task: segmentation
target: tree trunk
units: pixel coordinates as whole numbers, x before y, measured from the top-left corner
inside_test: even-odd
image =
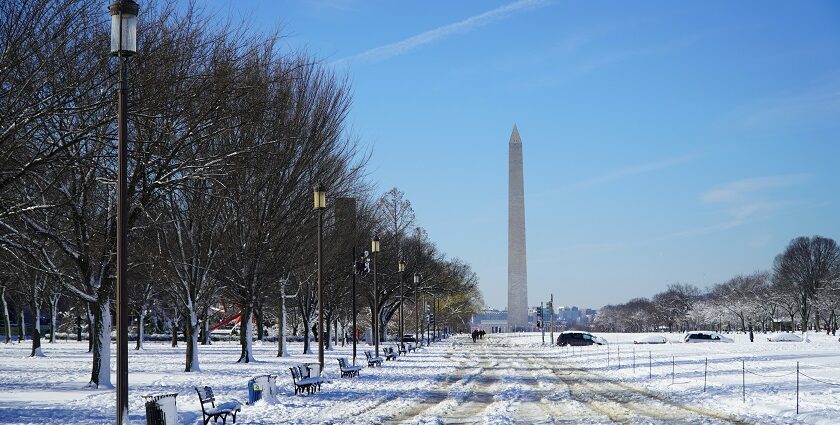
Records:
[[[25,340],[25,320],[24,309],[21,307],[19,307],[19,311],[18,334],[18,342],[21,343]]]
[[[141,309],[138,319],[138,328],[136,345],[135,350],[144,350],[145,326],[145,309]]]
[[[2,287],[0,290],[0,301],[2,301],[2,309],[4,325],[4,331],[5,343],[9,343],[11,340],[11,329],[10,318],[8,308],[8,304],[5,297],[6,288]]]
[[[55,343],[56,339],[57,323],[58,304],[60,299],[60,295],[51,295],[49,299],[50,299],[50,343]]]
[[[33,300],[33,320],[34,322],[33,327],[37,330],[38,330],[40,335],[41,327],[40,319],[41,315],[41,306],[39,301],[37,300]]]
[[[200,370],[198,356],[198,331],[199,325],[196,313],[193,308],[189,308],[189,316],[187,319],[184,327],[185,341],[187,345],[185,363],[185,372],[199,372]]]
[[[256,361],[253,356],[253,327],[252,320],[253,312],[250,307],[245,307],[242,311],[240,325],[240,336],[241,354],[238,363],[248,363]]]
[[[814,329],[815,333],[820,331],[820,319],[819,308],[815,308],[817,309],[814,309]]]
[[[286,308],[285,303],[285,296],[284,285],[281,284],[281,290],[279,322],[278,347],[278,352],[277,357],[289,357],[286,338],[287,334]]]
[[[92,312],[90,307],[90,303],[87,303],[86,306],[88,328],[88,341],[89,343],[88,352],[92,354],[94,345],[95,335],[94,316]]]
[[[331,322],[332,324],[331,314],[325,315],[324,320],[324,329],[319,336],[323,336],[325,338],[324,345],[326,350],[333,350],[332,344],[332,340],[331,335],[332,337],[331,327],[332,329]]]
[[[808,328],[809,319],[810,313],[807,296],[803,295],[801,297],[800,314],[802,322],[801,324],[802,328],[802,333],[807,332]]]
[[[108,388],[113,388],[110,377],[111,370],[110,365],[111,323],[110,305],[109,301],[107,298],[103,299],[98,299],[93,305],[93,328],[94,328],[92,341],[93,363],[90,383],[88,387],[101,389]]]
[[[175,320],[172,320],[171,325],[172,336],[171,339],[171,346],[173,347],[177,347],[178,343],[178,329],[177,324]]]
[[[201,345],[211,345],[212,341],[210,333],[210,308],[209,303],[204,312],[204,317],[202,322],[202,326]]]
[[[311,331],[310,322],[307,317],[304,317],[302,321],[303,321],[303,341],[304,345],[303,350],[303,354],[312,354],[311,347]]]
[[[263,340],[264,328],[262,309],[262,308],[255,309],[256,324],[257,330],[257,339],[261,344]]]

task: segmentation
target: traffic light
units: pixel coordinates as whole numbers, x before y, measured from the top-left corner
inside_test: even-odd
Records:
[[[536,307],[536,315],[538,318],[542,318],[543,316],[543,310],[541,306],[540,307]]]

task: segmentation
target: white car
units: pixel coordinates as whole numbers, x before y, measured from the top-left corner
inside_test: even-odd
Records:
[[[686,333],[683,338],[683,342],[688,343],[715,342],[730,343],[734,343],[733,339],[722,335],[716,332],[708,331],[692,331]]]
[[[604,338],[599,336],[593,335],[592,336],[593,340],[596,344],[603,345],[607,345],[609,344],[607,340]]]
[[[802,342],[803,338],[793,333],[778,333],[768,337],[767,340],[771,342]]]
[[[664,344],[668,342],[664,336],[658,335],[646,335],[633,340],[633,344]]]

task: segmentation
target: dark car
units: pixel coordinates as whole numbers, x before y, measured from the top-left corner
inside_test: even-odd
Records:
[[[403,336],[403,342],[417,342],[417,340],[414,335],[407,334]]]
[[[567,331],[560,334],[557,339],[557,345],[562,346],[570,345],[571,346],[586,346],[596,344],[601,345],[605,343],[605,341],[598,337],[594,336],[587,332],[571,331]]]

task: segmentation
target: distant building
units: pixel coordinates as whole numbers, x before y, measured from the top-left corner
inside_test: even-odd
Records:
[[[489,333],[509,332],[508,317],[508,313],[506,310],[484,309],[482,312],[473,316],[471,322],[471,330],[478,329],[482,329]]]
[[[576,306],[563,306],[558,309],[557,315],[559,323],[565,328],[584,327],[590,325],[598,311],[590,308],[581,309]]]
[[[537,322],[540,318],[537,313],[538,306],[528,307],[527,314],[527,325],[525,329],[518,327],[514,329],[508,323],[508,310],[486,309],[473,316],[470,324],[472,329],[482,329],[490,333],[522,331],[538,331]],[[555,314],[554,319],[558,329],[565,329],[577,327],[585,327],[592,323],[597,311],[591,308],[581,309],[576,306],[559,307]],[[546,309],[544,313],[547,324],[551,322],[550,312]]]

